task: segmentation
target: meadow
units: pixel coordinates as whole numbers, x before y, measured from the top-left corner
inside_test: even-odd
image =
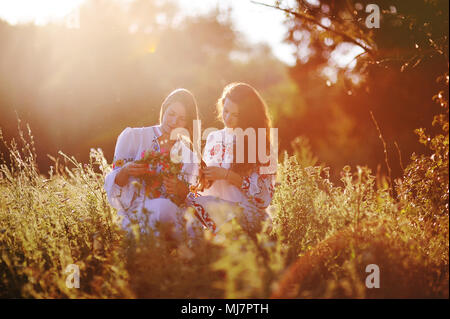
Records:
[[[103,186],[105,174],[112,169],[101,149],[91,149],[88,163],[82,163],[60,151],[57,156],[48,155],[54,163],[46,176],[38,171],[32,130],[18,121],[18,139],[7,140],[0,134],[1,139],[9,153],[1,154],[0,179],[0,298],[350,298],[448,298],[449,284],[448,145],[448,103],[445,102],[443,114],[436,116],[434,124],[442,130],[437,135],[429,136],[422,130],[417,130],[420,141],[428,147],[431,155],[413,155],[404,170],[403,177],[393,180],[386,176],[376,176],[366,167],[343,167],[340,184],[330,181],[330,168],[316,164],[317,160],[305,145],[292,155],[282,154],[278,172],[278,185],[270,210],[274,224],[265,226],[258,235],[247,234],[235,220],[224,226],[219,236],[213,236],[207,232],[195,242],[186,238],[180,246],[140,229],[136,222],[133,237],[120,230],[116,211],[109,206]],[[380,288],[366,288],[366,266],[374,263],[380,268]],[[67,265],[76,264],[80,271],[80,288],[71,288],[67,284]]]

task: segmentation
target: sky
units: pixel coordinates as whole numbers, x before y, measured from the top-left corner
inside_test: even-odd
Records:
[[[292,53],[292,47],[282,42],[287,30],[283,23],[285,16],[283,12],[277,10],[252,3],[250,0],[177,0],[181,7],[185,9],[188,14],[192,14],[206,12],[211,9],[217,7],[225,9],[231,6],[232,10],[231,16],[237,31],[241,32],[247,39],[251,43],[260,43],[258,42],[268,43],[272,48],[274,55],[289,65],[295,64],[295,60]],[[274,0],[257,0],[257,2],[273,4]]]
[[[295,63],[291,47],[282,41],[288,29],[283,25],[284,14],[280,11],[252,3],[250,0],[175,0],[182,9],[183,13],[187,15],[192,15],[204,13],[216,7],[223,9],[232,8],[231,18],[232,18],[236,31],[240,32],[250,43],[266,43],[270,45],[275,56],[287,64],[292,65]],[[27,22],[33,22],[37,24],[43,24],[53,20],[64,19],[85,0],[0,0],[0,17],[12,24]],[[270,0],[256,0],[267,4],[274,3]]]

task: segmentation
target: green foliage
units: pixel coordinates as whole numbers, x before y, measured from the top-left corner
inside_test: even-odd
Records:
[[[260,88],[268,101],[283,143],[291,143],[294,157],[286,154],[278,172],[278,184],[271,209],[274,225],[266,225],[260,234],[247,234],[236,221],[222,227],[218,236],[205,232],[194,241],[183,234],[182,244],[176,244],[164,229],[159,228],[160,236],[139,227],[139,220],[132,218],[132,234],[120,230],[118,216],[108,203],[103,186],[104,176],[111,169],[100,149],[91,149],[86,165],[60,151],[46,177],[39,172],[33,137],[29,128],[26,137],[19,125],[19,141],[6,142],[0,132],[5,152],[0,152],[0,297],[45,298],[261,298],[269,296],[303,298],[448,298],[449,272],[448,71],[434,83],[437,74],[448,68],[448,1],[438,0],[405,5],[403,1],[392,0],[381,3],[384,18],[382,28],[368,32],[363,22],[364,9],[353,10],[352,2],[320,1],[328,7],[297,1],[304,14],[314,20],[293,19],[288,41],[300,47],[313,48],[308,58],[300,56],[297,65],[289,70],[295,85],[288,79],[282,65],[263,46],[253,52],[238,43],[227,18],[220,23],[216,13],[188,21],[179,29],[170,25],[174,15],[167,9],[168,26],[157,25],[155,17],[146,16],[154,2],[134,1],[132,8],[137,15],[130,16],[117,6],[112,6],[113,14],[91,3],[81,11],[85,26],[78,30],[67,30],[61,27],[11,26],[0,22],[3,60],[21,62],[2,65],[5,70],[14,69],[16,77],[5,79],[0,102],[6,105],[4,121],[12,132],[9,105],[19,105],[22,110],[38,109],[52,135],[83,140],[80,149],[116,135],[103,129],[116,117],[127,123],[138,118],[147,123],[141,115],[157,109],[163,95],[176,86],[188,86],[208,106],[202,108],[212,122],[214,102],[224,84],[235,80],[248,82]],[[431,108],[425,109],[432,93],[437,92],[433,99],[443,111],[434,117],[432,128],[415,130],[428,153],[413,156],[405,170],[401,169],[393,189],[379,175],[373,176],[370,169],[356,164],[382,161],[374,141],[379,142],[364,106],[370,104],[387,139],[401,132],[398,144],[408,151],[413,149],[408,132],[418,126],[417,113],[425,125],[432,121],[422,114],[435,113]],[[356,40],[369,50],[358,57],[355,68],[333,66],[338,72],[338,82],[326,84],[321,73],[331,63],[329,57],[342,43]],[[381,272],[381,289],[366,289],[367,264],[378,264]],[[69,289],[66,285],[66,266],[76,264],[80,269],[80,289]],[[336,180],[328,167],[316,165],[319,159],[347,163]],[[323,18],[330,19],[335,32],[316,26]],[[229,57],[237,50],[249,58],[244,64]],[[131,35],[127,32],[130,21],[139,25],[139,31]],[[35,57],[56,57],[45,62],[36,69]],[[360,75],[360,85],[349,85],[349,78]],[[92,130],[92,122],[82,120],[95,117],[99,134]],[[89,111],[79,112],[79,104],[88,101]],[[66,107],[64,114],[51,111],[55,105]],[[318,142],[306,139],[306,132],[324,140]],[[85,55],[77,51],[84,46],[94,48]],[[16,34],[33,41],[14,42]],[[134,105],[137,113],[122,112],[130,105]],[[149,27],[156,31],[149,34],[143,31]],[[20,87],[27,95],[15,94]],[[392,4],[399,14],[392,14]],[[56,134],[62,126],[64,134]]]
[[[278,213],[275,228],[287,252],[286,262],[291,264],[283,277],[279,281],[273,297],[320,298],[448,298],[449,267],[449,213],[448,209],[449,191],[449,168],[448,155],[449,151],[448,116],[448,72],[437,79],[444,82],[444,89],[433,98],[442,108],[442,113],[434,117],[433,126],[437,126],[437,130],[432,137],[422,129],[416,130],[420,141],[428,147],[431,155],[413,155],[401,178],[397,179],[395,189],[397,196],[393,196],[386,183],[376,181],[367,168],[358,167],[354,174],[347,165],[341,173],[342,187],[336,187],[330,182],[328,170],[321,167],[304,167],[301,163],[303,158],[308,158],[309,148],[305,147],[293,157],[285,157],[284,165],[280,169],[281,184],[274,199]],[[368,290],[364,283],[366,276],[365,267],[370,264],[378,264],[381,274],[381,288]]]
[[[429,241],[425,239],[422,230],[403,216],[393,218],[385,215],[371,220],[365,220],[357,228],[348,227],[336,232],[297,260],[286,272],[285,276],[281,279],[273,297],[306,298],[448,298],[448,219],[442,221],[439,235]],[[366,289],[365,283],[367,275],[366,266],[376,264],[380,271],[380,288]],[[440,246],[438,253],[434,246],[438,242]],[[447,238],[447,243],[441,242],[439,238]]]
[[[408,207],[412,208],[416,216],[420,218],[433,219],[444,216],[448,216],[449,212],[449,126],[448,87],[449,81],[448,73],[438,78],[438,81],[443,81],[446,86],[447,90],[442,90],[432,99],[442,107],[442,113],[434,116],[433,124],[438,130],[434,136],[427,134],[423,128],[416,130],[420,142],[429,148],[432,153],[430,156],[413,154],[412,161],[405,170],[405,179],[398,182],[398,191]]]
[[[233,231],[223,232],[224,236],[215,237],[206,231],[193,242],[184,232],[181,245],[175,245],[164,228],[157,228],[161,236],[155,236],[153,231],[140,229],[137,215],[131,216],[133,233],[127,234],[119,228],[120,221],[108,203],[103,187],[104,175],[111,170],[101,150],[91,149],[90,162],[84,165],[60,151],[63,162],[50,156],[54,161],[47,179],[38,173],[32,135],[25,137],[18,127],[23,147],[19,148],[15,140],[8,143],[1,138],[9,152],[11,167],[2,163],[0,167],[0,275],[1,297],[68,298],[192,298],[261,297],[270,295],[270,283],[276,279],[277,270],[281,264],[277,245],[266,235],[250,236],[237,224],[233,224]],[[71,264],[79,265],[80,272],[80,289],[70,289],[66,287],[66,267]],[[246,257],[236,256],[236,250],[244,252]]]
[[[100,150],[92,150],[89,164],[82,165],[65,155],[75,166],[73,169],[56,165],[57,174],[52,170],[48,179],[39,174],[36,166],[33,139],[28,143],[20,130],[22,149],[14,140],[7,146],[12,164],[9,168],[3,162],[0,167],[0,247],[1,251],[0,268],[0,293],[2,297],[31,297],[42,298],[65,297],[108,297],[133,296],[126,286],[127,276],[122,270],[124,266],[123,254],[120,248],[121,236],[115,221],[115,214],[107,203],[103,189],[103,174],[98,172],[93,168],[104,169],[106,162]],[[83,274],[81,280],[81,289],[68,289],[65,284],[66,277],[65,270],[68,265],[76,263]]]
[[[290,157],[286,156],[283,164],[279,171],[280,183],[273,201],[278,213],[275,220],[281,241],[287,247],[287,262],[290,262],[313,247],[318,243],[346,226],[357,226],[361,220],[374,218],[380,214],[389,214],[393,212],[395,207],[393,199],[389,197],[388,189],[375,189],[375,179],[368,168],[357,167],[357,172],[353,173],[347,165],[341,174],[343,186],[338,188],[330,181],[329,168],[324,168],[320,166],[312,167],[305,167],[299,164],[297,157]]]
[[[190,239],[185,232],[180,243],[175,242],[163,228],[159,227],[160,236],[140,228],[138,218],[131,217],[133,231],[129,235],[120,229],[116,212],[108,205],[103,186],[104,175],[111,169],[100,150],[91,149],[89,164],[82,164],[61,152],[47,178],[39,173],[36,165],[33,139],[29,130],[26,138],[19,129],[21,146],[15,140],[5,144],[9,151],[11,166],[0,165],[0,289],[2,297],[67,298],[266,298],[271,296],[305,298],[349,298],[448,297],[448,254],[449,234],[448,209],[440,210],[449,187],[440,179],[448,162],[448,136],[433,138],[434,159],[424,157],[423,192],[410,197],[405,187],[415,188],[416,176],[406,174],[399,186],[399,198],[393,198],[385,184],[378,183],[367,167],[357,167],[355,171],[346,166],[341,174],[341,186],[330,182],[329,168],[318,166],[306,166],[294,156],[286,156],[279,168],[279,182],[271,209],[274,224],[265,224],[261,233],[249,234],[242,229],[237,221],[224,225],[217,236],[202,231],[197,239]],[[365,286],[365,267],[372,263],[380,266],[382,288],[369,290]],[[69,289],[66,285],[66,266],[74,263],[80,267],[80,289]],[[406,171],[418,172],[417,161],[413,161]],[[306,148],[303,152],[304,158],[314,158]]]
[[[313,154],[308,138],[307,138],[303,136],[297,136],[291,143],[294,154],[294,155],[298,161],[303,167],[313,166],[318,162],[318,158]]]
[[[429,1],[425,0],[406,1],[400,0],[384,0],[375,2],[367,0],[351,0],[345,1],[323,0],[313,2],[299,1],[276,1],[277,5],[291,13],[286,15],[288,31],[286,42],[296,48],[296,64],[288,69],[301,97],[300,112],[282,112],[286,115],[276,122],[279,128],[279,135],[284,139],[282,148],[291,151],[289,143],[298,135],[308,137],[315,155],[335,169],[331,179],[335,182],[339,180],[338,172],[346,165],[366,165],[376,172],[378,164],[385,163],[383,149],[369,114],[373,112],[386,141],[388,157],[393,179],[403,176],[403,165],[399,163],[399,152],[406,160],[412,153],[423,154],[425,149],[415,138],[414,129],[421,127],[433,132],[432,119],[436,111],[430,97],[440,90],[435,79],[448,69],[449,2],[444,0]],[[367,28],[366,20],[370,13],[365,10],[370,3],[380,7],[380,28]],[[379,167],[386,173],[386,167]]]
[[[405,196],[396,201],[385,187],[376,189],[375,179],[367,168],[358,167],[354,174],[348,166],[341,173],[343,186],[337,187],[330,182],[327,169],[320,167],[302,167],[296,157],[286,157],[280,170],[281,182],[274,201],[278,211],[275,228],[285,251],[286,272],[278,282],[273,297],[306,298],[421,298],[428,297],[443,298],[448,297],[448,256],[449,228],[448,209],[439,210],[432,199],[444,197],[448,194],[448,182],[438,184],[429,182],[440,178],[439,171],[428,167],[422,180],[424,191],[417,197]],[[365,267],[370,264],[378,264],[381,274],[381,289],[365,289],[366,276]],[[416,188],[407,174],[401,185]],[[408,168],[418,170],[417,162],[413,161]],[[428,219],[416,212],[427,213]]]
[[[135,236],[128,236],[125,241],[126,251],[126,270],[130,276],[130,288],[137,298],[223,298],[223,290],[217,288],[212,283],[223,279],[224,273],[214,270],[211,266],[218,258],[218,249],[208,238],[200,237],[196,240],[194,247],[185,237],[182,244],[176,246],[173,241],[166,236],[168,229],[156,228],[162,233],[161,237],[157,237],[153,232],[141,232],[138,225],[135,229]]]

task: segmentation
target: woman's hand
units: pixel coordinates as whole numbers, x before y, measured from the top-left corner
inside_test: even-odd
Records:
[[[202,171],[204,175],[207,180],[212,182],[218,180],[225,180],[228,174],[229,173],[227,169],[220,167],[207,167],[202,170]]]
[[[163,184],[168,194],[173,194],[178,196],[181,198],[185,198],[187,195],[189,191],[188,186],[184,183],[174,176],[170,177],[163,177]]]
[[[148,173],[148,164],[143,163],[139,163],[129,162],[131,163],[127,163],[122,169],[122,171],[126,170],[125,171],[128,176],[138,177]]]
[[[126,185],[130,176],[136,177],[144,175],[148,170],[148,165],[146,164],[142,164],[131,162],[129,162],[122,167],[116,176],[115,181],[116,184],[122,187]]]
[[[202,192],[203,191],[206,189],[210,188],[212,184],[211,183],[208,179],[207,180],[204,174],[202,169],[201,171],[200,169],[198,180],[199,181],[197,185],[198,186],[198,190]]]

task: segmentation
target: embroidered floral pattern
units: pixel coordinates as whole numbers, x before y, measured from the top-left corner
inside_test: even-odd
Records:
[[[113,160],[113,164],[112,166],[113,170],[117,169],[121,167],[126,163],[130,162],[134,160],[133,158],[128,158],[126,159],[118,159],[114,161]]]
[[[213,157],[219,154],[220,149],[221,151],[221,145],[219,144],[217,144],[213,146],[210,151],[210,156]]]
[[[202,205],[197,202],[196,199],[202,196],[196,191],[195,186],[191,186],[189,194],[187,196],[186,200],[186,204],[194,208],[194,215],[202,224],[202,225],[210,230],[214,233],[216,232],[217,227],[215,223]]]
[[[189,200],[191,201],[201,196],[198,192],[196,185],[190,185],[189,188],[189,192],[187,196],[187,200],[189,201]]]
[[[123,166],[124,164],[124,160],[120,159],[118,160],[116,160],[113,164],[113,169],[115,169]]]
[[[250,178],[247,176],[243,178],[243,180],[242,184],[241,189],[245,191],[245,192],[249,190],[250,184]]]
[[[194,214],[200,221],[203,225],[214,233],[215,233],[217,227],[215,223],[210,217],[202,205],[198,204],[195,200],[191,203],[194,208]]]
[[[262,221],[270,217],[264,210],[269,206],[274,194],[275,180],[275,175],[267,174],[259,175],[259,171],[255,170],[247,176],[243,177],[240,190],[244,198],[240,199],[237,204],[242,208],[244,213],[239,215],[238,222],[243,224],[246,228],[252,232],[256,232],[261,227]],[[226,164],[233,163],[235,138],[231,139],[227,132],[223,131],[213,133],[208,137],[207,146],[205,150],[205,163],[209,166],[213,165],[227,168]],[[211,216],[216,216],[214,211],[205,211],[213,208],[209,206],[195,196],[198,196],[194,193],[189,196],[191,202],[197,205],[191,204],[197,212],[197,216],[205,227],[207,227],[207,219],[211,220]],[[205,206],[200,205],[201,202]]]
[[[151,147],[152,151],[159,152],[160,152],[160,148],[159,143],[158,143],[156,138],[152,141],[152,145]]]
[[[244,177],[243,182],[241,188],[244,193],[250,202],[258,209],[264,209],[268,207],[274,194],[274,186],[275,176],[266,174],[262,175],[256,174],[258,173],[253,173],[252,175]]]

